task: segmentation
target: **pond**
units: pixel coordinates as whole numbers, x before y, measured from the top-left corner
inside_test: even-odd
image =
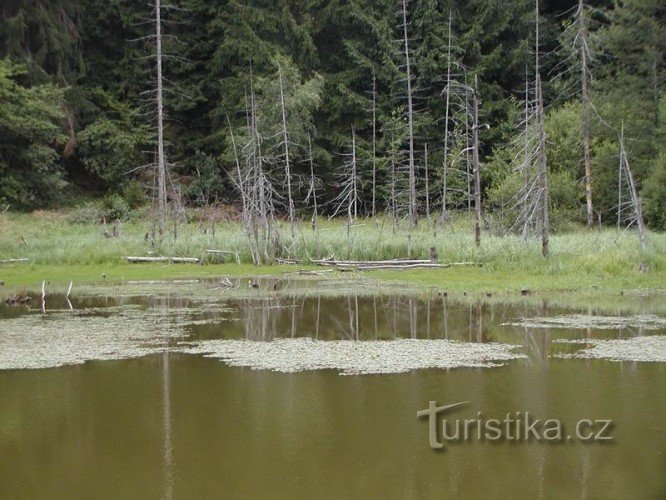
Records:
[[[140,282],[73,289],[71,297],[48,293],[43,305],[37,292],[29,305],[0,306],[0,497],[99,498],[381,498],[566,497],[655,498],[666,493],[665,460],[666,321],[660,297],[621,298],[597,308],[535,296],[521,298],[469,296],[361,281],[298,276],[224,281]],[[565,431],[559,439],[546,440],[514,427],[495,440],[474,423],[468,436],[443,436],[444,418],[453,430],[454,421],[505,421],[508,413],[515,421],[557,419]],[[435,417],[416,418],[433,400],[438,405],[466,403]],[[579,421],[611,423],[579,436]],[[430,435],[430,418],[436,424],[435,450]],[[582,439],[602,432],[604,439]]]

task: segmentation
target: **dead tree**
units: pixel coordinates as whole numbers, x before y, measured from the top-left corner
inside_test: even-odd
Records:
[[[348,237],[351,227],[358,216],[359,190],[360,178],[358,174],[356,150],[356,137],[354,128],[352,126],[351,135],[351,152],[346,155],[347,159],[343,165],[340,181],[338,185],[340,191],[333,201],[336,207],[330,218],[332,218],[344,211],[347,213],[348,223]]]
[[[469,153],[472,147],[470,143],[470,121],[473,121],[473,112],[469,100],[470,88],[467,84],[467,70],[460,62],[454,59],[453,52],[459,50],[454,44],[454,37],[452,27],[452,12],[449,11],[447,50],[447,65],[444,88],[441,93],[445,96],[443,155],[441,182],[441,223],[445,222],[448,204],[464,202],[471,211],[473,170]],[[463,189],[455,186],[461,184],[467,187]]]
[[[312,223],[314,228],[316,223],[316,219],[318,216],[318,199],[317,188],[319,181],[314,173],[314,159],[313,155],[311,138],[308,134],[308,162],[310,171],[310,175],[307,195],[306,193],[305,203],[308,204],[312,201],[313,208]]]
[[[372,203],[371,214],[374,219],[376,212],[376,201],[377,173],[376,140],[376,127],[377,123],[376,114],[377,89],[376,84],[376,76],[373,68],[372,89]]]
[[[617,219],[618,229],[624,223],[628,228],[636,224],[640,241],[642,248],[647,248],[647,239],[642,210],[642,202],[637,190],[633,175],[629,165],[625,146],[624,133],[624,125],[622,124],[620,136],[619,140],[620,144],[619,163],[618,182],[618,196]],[[626,199],[623,198],[623,185],[624,189]]]
[[[480,246],[481,232],[481,198],[480,175],[479,150],[479,142],[478,133],[479,129],[478,110],[478,78],[475,74],[474,85],[472,91],[473,109],[473,121],[472,125],[473,143],[473,161],[474,183],[475,215],[475,242],[476,246]]]
[[[539,16],[539,0],[535,0],[535,16],[536,20],[535,33],[535,59],[536,93],[537,104],[536,115],[536,122],[538,138],[537,163],[539,175],[541,215],[541,231],[542,255],[546,258],[549,254],[549,195],[547,162],[546,147],[546,136],[544,124],[544,109],[540,71],[539,30],[540,25]]]
[[[156,73],[156,83],[157,87],[156,94],[157,120],[157,171],[158,225],[159,234],[163,235],[165,231],[167,218],[166,171],[166,163],[164,147],[164,123],[163,84],[163,75],[162,30],[161,7],[161,0],[156,0],[155,9]]]
[[[449,120],[452,73],[451,75],[452,63],[451,59],[452,39],[452,12],[450,9],[449,13],[447,51],[447,69],[445,91],[446,95],[445,102],[444,133],[443,169],[442,174],[442,198],[441,203],[442,207],[441,216],[441,223],[445,223],[447,204],[447,176],[449,145]]]
[[[409,153],[408,166],[409,184],[408,189],[409,201],[408,205],[409,209],[409,216],[413,226],[418,223],[417,201],[416,190],[416,168],[414,154],[414,126],[413,122],[414,118],[412,79],[410,60],[408,26],[408,4],[409,0],[402,0],[402,15],[403,43],[406,77],[406,98],[407,104],[408,140],[408,155]]]
[[[583,0],[578,0],[578,4],[573,13],[565,22],[566,27],[561,36],[560,49],[562,62],[556,66],[557,73],[555,80],[562,80],[564,97],[569,98],[579,95],[580,101],[580,112],[583,153],[587,227],[591,227],[594,222],[594,216],[592,196],[592,183],[590,149],[590,112],[589,87],[591,76],[589,68],[592,58],[588,43],[588,19],[586,15],[587,6]]]
[[[517,153],[514,159],[514,171],[522,181],[521,185],[513,199],[512,209],[518,213],[512,228],[519,228],[524,240],[531,236],[540,236],[542,245],[542,256],[547,256],[549,252],[549,209],[548,178],[546,148],[546,135],[544,125],[544,114],[539,63],[539,13],[537,0],[536,5],[535,60],[535,79],[533,87],[526,81],[524,115],[521,125],[521,131],[517,143]]]
[[[255,96],[252,77],[250,72],[250,89],[246,115],[247,119],[244,144],[242,148],[243,164],[236,158],[238,177],[237,186],[244,200],[244,211],[243,221],[249,241],[249,248],[254,264],[260,264],[273,261],[276,255],[281,250],[280,235],[275,223],[275,201],[278,195],[267,169],[267,160],[262,151],[262,137],[260,132],[258,106]],[[235,149],[235,140],[232,135],[232,139]]]
[[[289,137],[287,125],[287,121],[285,99],[282,71],[280,66],[278,63],[278,71],[280,94],[281,115],[282,119],[281,123],[282,127],[281,133],[284,150],[285,174],[285,181],[287,189],[288,215],[293,239],[294,235],[294,205],[292,193],[292,177],[290,161],[289,146]]]
[[[429,219],[430,215],[430,201],[429,182],[428,159],[428,145],[426,142],[424,145],[424,166],[425,188],[425,192],[426,218]]]
[[[583,0],[579,0],[577,12],[578,22],[578,33],[576,38],[578,45],[578,51],[580,55],[581,87],[581,123],[583,138],[583,147],[585,171],[585,182],[587,217],[587,223],[588,227],[592,227],[593,221],[592,186],[590,152],[590,130],[589,117],[588,84],[589,75],[588,66],[588,56],[589,52],[587,42],[587,29],[585,17],[585,7]]]

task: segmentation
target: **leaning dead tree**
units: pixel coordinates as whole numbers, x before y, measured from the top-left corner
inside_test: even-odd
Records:
[[[642,247],[646,249],[647,243],[646,231],[642,213],[642,202],[638,192],[628,160],[625,146],[624,133],[624,125],[622,125],[619,140],[620,146],[618,176],[618,192],[617,223],[618,229],[624,225],[627,229],[635,224],[637,228],[640,241]]]

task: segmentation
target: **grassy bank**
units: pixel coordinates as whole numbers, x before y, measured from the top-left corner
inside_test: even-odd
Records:
[[[649,234],[649,249],[642,250],[633,231],[619,232],[613,229],[580,230],[551,236],[551,257],[543,259],[536,241],[524,242],[514,236],[483,236],[481,247],[474,246],[471,223],[461,216],[443,230],[424,220],[417,229],[410,231],[405,227],[394,229],[386,220],[362,221],[347,234],[347,226],[337,221],[320,220],[319,231],[313,231],[309,224],[300,225],[293,243],[288,228],[283,228],[283,244],[293,249],[295,257],[305,259],[321,256],[371,260],[401,257],[428,258],[430,246],[436,247],[441,262],[475,262],[481,266],[402,271],[376,271],[369,275],[388,280],[408,281],[458,291],[516,291],[524,287],[536,290],[605,290],[616,293],[621,289],[637,289],[654,290],[666,287],[666,234]],[[296,269],[282,266],[252,266],[243,231],[237,223],[217,223],[214,237],[209,226],[205,233],[202,226],[196,222],[180,225],[177,239],[167,235],[159,246],[152,246],[145,236],[149,229],[147,221],[139,220],[118,224],[118,237],[105,237],[103,225],[70,223],[66,213],[43,212],[34,214],[0,214],[0,259],[29,258],[26,264],[0,265],[0,280],[9,285],[32,285],[44,279],[54,282],[181,278],[208,276],[279,273]],[[207,248],[238,251],[244,264],[174,265],[125,263],[123,256],[164,255],[202,257]]]

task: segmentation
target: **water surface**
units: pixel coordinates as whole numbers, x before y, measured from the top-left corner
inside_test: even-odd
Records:
[[[37,296],[31,308],[0,306],[0,335],[8,339],[7,324],[25,341],[40,325],[43,342],[68,336],[67,331],[50,331],[48,326],[86,321],[91,317],[131,329],[122,336],[151,350],[119,359],[93,360],[49,368],[0,370],[0,498],[101,498],[496,498],[510,495],[516,498],[659,498],[666,494],[664,422],[664,363],[591,359],[562,359],[556,356],[578,352],[588,344],[552,342],[558,340],[630,339],[649,335],[659,339],[666,331],[625,324],[617,328],[538,328],[507,325],[523,318],[553,317],[574,314],[638,317],[654,312],[650,302],[628,314],[623,308],[573,309],[546,301],[500,302],[483,298],[459,301],[437,295],[395,290],[373,293],[365,288],[341,290],[309,281],[279,284],[241,280],[242,294],[213,290],[208,282],[204,294],[142,290],[123,288],[127,293],[85,293],[66,302],[65,296],[48,296],[43,314]],[[218,359],[177,352],[180,345],[224,339],[259,341],[294,337],[365,342],[397,339],[446,339],[459,342],[513,344],[527,357],[503,362],[501,367],[414,370],[408,373],[340,376],[337,370],[316,370],[288,373],[229,366]],[[613,419],[613,443],[471,442],[446,443],[444,452],[429,448],[427,422],[415,417],[432,399],[441,404],[470,401],[454,415],[461,418],[502,417],[508,412],[529,412],[537,418],[557,418],[572,427],[578,419]],[[96,343],[94,330],[85,338],[85,342]],[[116,333],[109,325],[101,336]]]

